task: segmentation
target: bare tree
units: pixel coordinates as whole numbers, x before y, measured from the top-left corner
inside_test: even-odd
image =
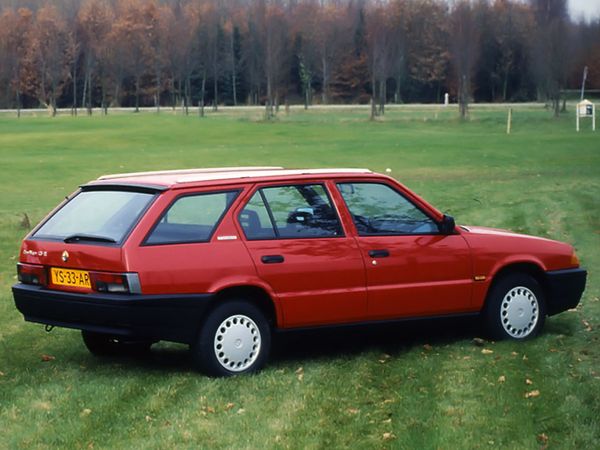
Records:
[[[459,0],[455,4],[451,12],[451,47],[452,63],[455,70],[458,86],[458,94],[460,117],[464,120],[468,114],[468,105],[472,90],[471,82],[472,74],[478,55],[478,28],[473,8],[469,0]]]
[[[450,55],[448,49],[447,6],[435,0],[424,0],[416,3],[411,3],[409,12],[410,16],[407,29],[408,55],[408,64],[410,76],[417,82],[434,88],[436,93],[436,102],[440,101],[442,83],[446,79],[449,59]]]
[[[28,60],[35,78],[32,88],[39,101],[49,109],[51,115],[55,117],[57,110],[57,100],[61,94],[69,76],[69,68],[72,57],[69,53],[69,32],[66,22],[59,12],[57,8],[51,5],[45,5],[37,11],[35,24],[32,30],[31,45],[29,49]]]
[[[535,74],[537,79],[538,88],[552,103],[555,117],[559,117],[560,109],[560,92],[566,81],[569,64],[569,39],[567,25],[567,9],[566,0],[532,0],[534,15],[537,26],[532,48]]]
[[[29,9],[21,8],[16,12],[12,9],[5,10],[0,18],[0,78],[6,85],[7,98],[12,97],[11,91],[15,97],[14,99],[17,111],[17,116],[20,117],[21,109],[21,95],[24,89],[24,64],[32,36],[33,22],[33,14]]]

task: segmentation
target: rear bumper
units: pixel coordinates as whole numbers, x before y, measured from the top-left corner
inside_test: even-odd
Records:
[[[546,272],[547,298],[547,312],[549,316],[559,313],[577,306],[581,298],[585,288],[587,275],[587,270],[578,268],[576,269],[571,269]]]
[[[128,336],[158,340],[166,340],[185,343],[192,343],[195,337],[205,310],[214,296],[210,294],[188,295],[128,295],[106,294],[83,294],[49,290],[38,286],[17,284],[12,287],[16,308],[22,313],[26,321],[35,322],[50,325],[112,334],[118,336]]]

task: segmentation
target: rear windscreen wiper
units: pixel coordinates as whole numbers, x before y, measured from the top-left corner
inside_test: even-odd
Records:
[[[74,234],[66,237],[63,241],[66,243],[76,242],[83,241],[92,241],[99,242],[116,243],[117,241],[109,237],[93,235],[85,234]]]

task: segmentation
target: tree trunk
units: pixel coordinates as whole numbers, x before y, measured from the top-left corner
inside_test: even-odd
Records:
[[[200,113],[200,117],[204,117],[205,96],[206,76],[206,69],[203,73],[201,88],[201,94],[200,107],[199,111]]]
[[[136,113],[139,112],[139,97],[140,83],[140,79],[139,75],[136,75],[135,80],[135,111]]]
[[[217,65],[215,64],[213,68],[213,111],[217,111],[218,107],[218,84],[217,69]]]
[[[322,104],[326,104],[328,100],[328,76],[327,72],[328,72],[327,62],[325,57],[323,57],[322,60],[322,77],[323,81],[322,88]]]
[[[101,108],[105,117],[107,114],[106,93],[106,87],[105,82],[102,82],[101,104]]]
[[[191,94],[190,92],[191,88],[190,76],[189,75],[186,77],[185,84],[184,96],[185,98],[185,116],[189,115],[189,110]]]
[[[266,119],[270,121],[273,117],[273,104],[272,83],[271,77],[269,74],[267,77],[267,101],[265,107],[266,105]]]
[[[160,81],[161,83],[160,75],[159,71],[157,71],[156,80],[156,86],[155,101],[155,105],[157,114],[160,113]]]
[[[230,47],[232,68],[231,66],[232,74],[232,88],[233,102],[234,106],[237,106],[237,90],[236,83],[237,85],[236,74],[235,49],[235,44],[234,40],[235,34],[233,31],[231,34]]]
[[[20,118],[21,116],[21,101],[20,88],[17,88],[16,90],[16,94],[17,112],[17,118]]]
[[[73,68],[73,96],[72,111],[72,115],[77,116],[77,74],[76,63],[74,63]]]
[[[92,91],[91,84],[92,80],[91,78],[92,74],[91,70],[89,70],[87,76],[88,93],[87,104],[87,112],[88,116],[92,116]]]
[[[311,88],[310,85],[310,80],[307,80],[307,81],[305,85],[304,108],[306,110],[308,109],[309,99],[309,93]]]
[[[373,94],[371,97],[371,107],[370,120],[374,120],[376,115],[376,107],[375,98]]]
[[[396,84],[394,96],[394,104],[398,104],[402,102],[401,97],[401,76],[397,76],[396,79]]]
[[[379,112],[382,117],[385,113],[386,93],[386,81],[382,79],[379,83],[379,93],[380,101]]]
[[[88,69],[86,69],[86,72],[84,78],[84,83],[82,96],[81,103],[81,107],[83,108],[87,107],[85,103],[87,98],[88,80]]]

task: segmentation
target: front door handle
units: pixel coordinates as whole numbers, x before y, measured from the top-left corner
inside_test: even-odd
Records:
[[[261,257],[261,262],[265,264],[283,263],[285,258],[281,255],[266,255]]]
[[[375,250],[370,250],[368,253],[371,258],[378,258],[389,257],[390,253],[389,252],[387,249],[377,249]]]

